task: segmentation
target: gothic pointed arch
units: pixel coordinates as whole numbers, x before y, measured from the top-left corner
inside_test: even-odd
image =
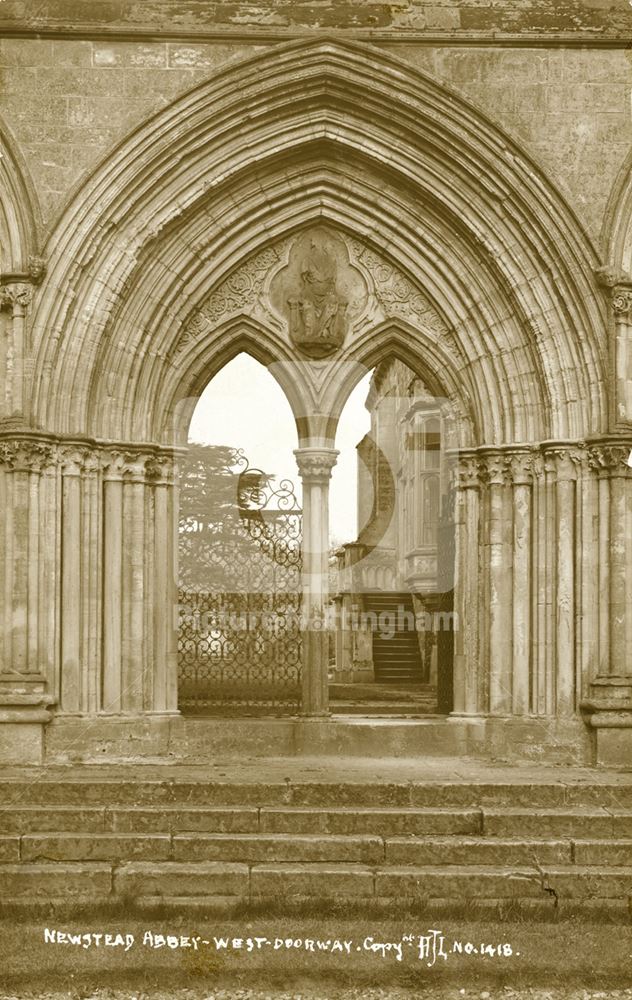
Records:
[[[161,380],[173,375],[174,352],[194,312],[247,261],[306,227],[326,223],[356,242],[358,251],[426,296],[453,346],[453,363],[465,396],[479,386],[485,399],[473,430],[476,444],[575,438],[602,431],[606,417],[604,307],[595,285],[596,254],[568,205],[543,173],[511,139],[459,96],[384,52],[363,44],[305,40],[283,45],[231,67],[178,100],[133,133],[87,181],[51,235],[49,273],[34,317],[35,366],[33,420],[62,433],[85,433],[122,439],[156,439]],[[213,331],[203,331],[196,345],[203,354]]]

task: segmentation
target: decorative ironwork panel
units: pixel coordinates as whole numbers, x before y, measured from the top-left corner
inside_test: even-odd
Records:
[[[249,468],[243,454],[237,453],[233,467],[213,468],[214,487],[204,496],[209,478],[205,469],[194,462],[183,478],[183,510],[180,520],[179,640],[179,703],[183,710],[202,714],[249,715],[296,713],[300,709],[302,646],[302,512],[291,481],[285,480],[275,489],[263,471]]]

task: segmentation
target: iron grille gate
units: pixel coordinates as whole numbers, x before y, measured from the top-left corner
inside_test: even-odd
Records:
[[[302,614],[302,512],[291,481],[284,479],[276,490],[262,471],[249,468],[242,454],[235,501],[223,509],[221,519],[181,518],[179,601],[179,703],[182,711],[199,714],[246,715],[294,714],[301,708]]]

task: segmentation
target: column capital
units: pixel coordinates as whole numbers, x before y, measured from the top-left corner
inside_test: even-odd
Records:
[[[486,483],[493,486],[501,486],[506,484],[508,480],[509,466],[509,455],[503,452],[488,453],[483,456],[484,464],[484,475]]]
[[[336,463],[339,452],[335,448],[313,446],[309,446],[294,450],[299,472],[304,482],[318,482],[325,483],[330,479],[333,467]]]
[[[25,437],[12,438],[7,438],[0,440],[0,465],[14,472],[41,472],[46,466],[56,464],[56,449],[55,444],[45,439]]]
[[[546,472],[555,475],[558,482],[571,482],[577,479],[578,470],[582,465],[585,459],[585,452],[583,448],[577,445],[560,443],[546,446],[544,450],[544,459]]]
[[[472,454],[458,455],[458,463],[453,470],[455,487],[460,490],[475,490],[480,489],[482,482],[482,476],[483,468],[480,455]]]
[[[613,313],[617,319],[629,319],[632,312],[632,286],[626,286],[620,285],[613,288],[611,294],[611,304]]]
[[[589,467],[603,477],[625,477],[632,474],[628,462],[629,457],[632,451],[632,438],[627,441],[616,440],[597,442],[588,446],[587,455]]]
[[[0,309],[10,309],[13,315],[23,315],[31,302],[32,298],[32,286],[24,282],[12,282],[0,286]]]
[[[513,486],[527,486],[531,484],[533,480],[535,468],[534,461],[534,456],[530,451],[509,453],[507,457],[507,471],[510,481]]]

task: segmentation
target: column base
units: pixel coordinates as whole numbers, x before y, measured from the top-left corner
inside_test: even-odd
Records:
[[[44,729],[52,717],[49,708],[54,703],[54,698],[45,692],[45,683],[39,679],[20,681],[0,681],[0,764],[20,764],[37,765],[43,763],[45,750],[44,737]]]
[[[591,685],[591,698],[580,706],[592,733],[594,764],[612,768],[632,769],[632,677],[598,677]]]

